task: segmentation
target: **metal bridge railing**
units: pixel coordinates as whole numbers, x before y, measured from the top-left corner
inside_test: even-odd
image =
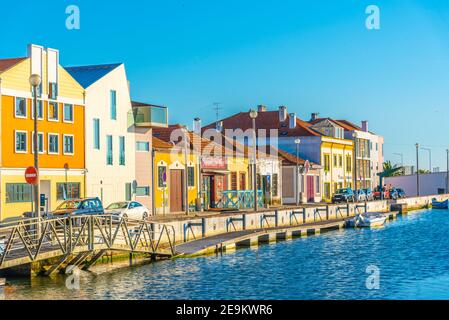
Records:
[[[115,250],[153,254],[174,255],[175,231],[173,226],[162,224],[156,224],[146,220],[121,219],[116,222],[111,215],[86,215],[84,216],[58,217],[39,221],[35,218],[24,219],[0,225],[0,269],[14,265],[18,265],[48,258],[69,255],[82,252],[93,252],[97,250]]]

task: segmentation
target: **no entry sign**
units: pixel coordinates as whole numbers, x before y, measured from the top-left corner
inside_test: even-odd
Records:
[[[37,183],[38,173],[35,167],[28,167],[25,171],[25,179],[28,184],[32,184],[33,185]]]

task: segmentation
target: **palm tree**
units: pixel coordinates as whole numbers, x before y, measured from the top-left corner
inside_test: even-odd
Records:
[[[387,161],[383,163],[383,172],[381,173],[382,177],[389,177],[398,176],[403,174],[403,167],[396,165],[394,165],[390,162],[392,161]]]

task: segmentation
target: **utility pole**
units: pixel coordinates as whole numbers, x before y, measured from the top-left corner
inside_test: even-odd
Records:
[[[257,186],[257,145],[256,124],[256,119],[258,115],[258,114],[257,110],[251,110],[249,114],[250,114],[250,118],[252,119],[253,135],[253,172],[254,204],[254,211],[257,212],[258,208],[258,201],[257,197],[258,193]]]
[[[295,138],[296,150],[296,158],[297,156],[296,163],[296,180],[295,178],[296,184],[296,206],[299,206],[299,162],[299,145],[301,141],[298,137],[296,140]]]
[[[419,149],[420,147],[418,143],[416,143],[416,167],[417,185],[417,196],[420,196],[420,192],[419,177]]]
[[[215,128],[219,127],[218,126],[219,118],[219,112],[221,109],[221,103],[219,102],[215,102],[213,103],[214,107],[215,108],[213,108],[215,112],[216,116],[216,124]]]

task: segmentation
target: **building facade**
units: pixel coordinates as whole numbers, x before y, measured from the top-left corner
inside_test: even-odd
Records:
[[[30,74],[39,74],[42,81],[38,91],[38,135],[40,194],[45,195],[46,203],[42,210],[54,210],[64,199],[84,197],[85,193],[85,143],[84,139],[85,121],[85,112],[84,89],[66,70],[59,65],[59,51],[35,45],[28,45],[28,57],[0,60],[0,130],[1,134],[0,175],[0,221],[21,216],[25,212],[32,212],[32,187],[25,183],[24,173],[26,168],[34,165],[33,142],[32,143],[34,129],[32,91],[29,81]]]
[[[114,202],[135,200],[137,194],[147,194],[149,184],[143,186],[137,185],[136,174],[136,165],[135,161],[136,155],[136,140],[132,118],[132,109],[129,88],[124,64],[116,64],[70,67],[65,68],[85,89],[85,111],[86,127],[85,131],[86,165],[86,192],[88,197],[100,197],[105,207]]]

